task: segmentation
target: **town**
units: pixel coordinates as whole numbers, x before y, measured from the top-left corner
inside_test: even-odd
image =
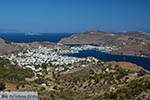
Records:
[[[109,52],[117,48],[107,47],[101,47],[89,45],[78,46],[70,47],[66,49],[63,49],[61,48],[62,44],[58,44],[54,46],[54,48],[42,47],[44,46],[38,46],[30,49],[19,51],[21,52],[10,53],[12,54],[1,56],[10,60],[12,64],[18,65],[26,69],[27,68],[28,68],[32,69],[36,76],[37,75],[39,74],[42,75],[41,71],[42,71],[43,66],[47,67],[47,69],[45,70],[49,71],[50,69],[50,68],[46,66],[56,66],[54,71],[69,71],[73,69],[74,69],[73,64],[79,62],[90,61],[92,62],[93,60],[97,62],[99,60],[93,57],[82,58],[72,57],[66,56],[62,54],[75,53],[77,53],[83,50],[99,50],[104,51],[105,49],[105,52]],[[68,68],[61,67],[64,66]],[[86,66],[84,65],[83,65],[81,66]]]

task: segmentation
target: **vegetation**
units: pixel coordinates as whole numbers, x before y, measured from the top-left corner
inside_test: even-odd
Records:
[[[150,81],[146,80],[141,79],[143,80],[138,79],[137,80],[133,80],[129,83],[127,87],[120,88],[116,91],[114,93],[112,92],[106,92],[104,96],[105,96],[105,99],[109,99],[122,100],[132,100],[133,99],[141,93],[147,90],[148,89],[150,89]]]
[[[118,80],[122,78],[127,75],[128,75],[129,72],[126,70],[118,67],[116,73],[117,74],[116,79]]]
[[[8,59],[0,58],[0,67],[3,67],[12,66],[14,65],[11,65],[10,61]]]
[[[148,73],[146,71],[141,69],[138,73],[138,76],[143,76]]]
[[[34,81],[36,84],[42,85],[41,84],[46,82],[46,80],[41,78],[39,78]]]
[[[10,68],[12,67],[7,68],[3,67],[0,67],[0,79],[1,79],[7,82],[14,82],[19,83],[17,82],[25,81],[25,78],[29,78],[33,77],[34,74],[33,74],[32,70],[28,69],[24,69],[19,67]]]
[[[0,79],[4,81],[5,82],[15,83],[19,83],[25,81],[25,78],[30,78],[34,76],[34,74],[32,70],[30,69],[24,69],[18,66],[12,65],[9,61],[9,60],[2,58],[0,58]]]
[[[138,100],[140,96],[138,96],[147,92],[145,91],[150,91],[150,85],[149,72],[142,69],[138,71],[136,70],[128,70],[121,67],[117,64],[113,65],[114,64],[100,64],[96,65],[96,64],[88,66],[82,69],[76,71],[72,73],[65,73],[57,72],[54,70],[51,71],[51,77],[48,76],[47,78],[44,76],[48,75],[48,72],[46,72],[47,65],[44,63],[40,65],[35,66],[37,67],[36,68],[42,67],[44,69],[42,73],[46,73],[31,82],[33,85],[34,89],[38,90],[40,95],[40,99],[43,100],[60,100],[112,100]],[[34,76],[33,72],[29,69],[24,69],[18,66],[13,65],[8,61],[10,60],[0,58],[0,81],[0,91],[5,89],[5,84],[6,82],[17,83],[16,88],[18,90],[26,87],[25,78],[30,78]],[[42,86],[43,83],[47,85]],[[69,66],[65,66],[66,68]]]
[[[57,98],[67,100],[73,100],[73,95],[75,95],[75,93],[69,90],[67,90],[58,92],[55,94],[55,98]]]
[[[89,71],[85,70],[87,71],[84,70],[79,73],[77,73],[71,74],[71,77],[64,78],[55,78],[58,82],[53,89],[55,89],[55,92],[52,93],[53,98],[59,98],[63,100],[72,100],[76,99],[87,100],[133,100],[138,97],[141,93],[145,93],[145,91],[150,90],[150,80],[142,76],[149,75],[147,74],[149,73],[142,69],[139,71],[123,69],[118,65],[113,65],[109,64],[108,66],[104,67],[102,64],[98,71],[96,66],[96,71],[93,67],[93,69],[89,69]],[[130,78],[130,74],[135,76],[133,77],[135,78]],[[139,73],[137,74],[134,73]]]
[[[5,88],[5,83],[1,81],[0,82],[0,91],[4,90]]]

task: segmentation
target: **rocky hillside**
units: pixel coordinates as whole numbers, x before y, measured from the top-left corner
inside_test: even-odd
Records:
[[[97,44],[101,41],[109,41],[107,39],[110,39],[109,42],[112,38],[115,38],[115,35],[110,33],[105,32],[101,31],[93,30],[91,31],[82,33],[73,35],[71,37],[62,39],[60,42],[60,43],[67,44]]]
[[[12,52],[17,51],[21,49],[20,47],[16,45],[11,43],[12,42],[8,42],[0,38],[0,54],[6,54]]]
[[[43,74],[39,74],[35,79],[33,71],[30,69],[25,69],[15,64],[11,64],[9,60],[4,58],[0,58],[0,91],[38,91],[39,96],[39,100],[149,100],[150,96],[150,72],[146,70],[145,70],[141,67],[131,63],[125,62],[111,62],[93,61],[89,62],[87,61],[83,61],[70,65],[75,67],[76,68],[72,70],[60,71],[55,71],[54,69],[59,66],[46,65],[50,69],[49,71],[44,68],[42,71]],[[59,67],[68,66],[66,65],[60,65]]]
[[[95,30],[91,30],[93,31],[90,31],[78,34],[72,35],[71,37],[62,39],[61,41],[60,39],[60,43],[67,44],[92,44],[107,45],[122,45],[124,42],[124,44],[130,42],[150,42],[150,35],[142,33],[143,32],[126,32],[118,34],[114,34],[106,32]]]
[[[6,41],[0,38],[0,55],[7,54],[18,51],[31,48],[42,46],[47,47],[53,48],[55,45],[55,43],[45,42],[38,42],[24,43],[15,43]]]
[[[48,78],[53,85],[52,91],[48,92],[48,93],[44,90],[43,90],[39,92],[40,98],[45,98],[55,100],[148,100],[150,97],[150,73],[137,65],[125,62],[109,62],[105,63],[97,62],[99,63],[95,64],[83,68],[79,68],[70,72],[58,73],[53,73],[53,79]]]
[[[91,31],[78,34],[72,35],[71,37],[62,39],[60,42],[60,43],[67,44],[94,44],[102,46],[113,46],[118,47],[118,50],[111,52],[113,53],[120,54],[131,55],[135,55],[142,56],[140,55],[146,56],[150,56],[150,50],[149,52],[150,46],[150,35],[142,32],[126,32],[118,34],[114,34],[100,31],[94,30],[95,31]]]

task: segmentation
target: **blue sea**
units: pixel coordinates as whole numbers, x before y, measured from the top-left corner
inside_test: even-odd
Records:
[[[82,51],[78,53],[72,54],[67,54],[68,56],[79,57],[85,57],[92,56],[99,59],[103,61],[125,61],[137,64],[137,65],[141,66],[146,69],[149,70],[150,70],[150,58],[140,57],[131,56],[117,55],[110,54],[98,51],[92,50],[84,50],[86,51]],[[0,33],[0,38],[2,38],[6,40],[11,42],[22,43],[35,42],[33,41],[43,42],[47,41],[56,43],[62,39],[63,38],[69,37],[70,36],[76,33],[43,33],[39,35],[26,35],[22,33]],[[69,46],[73,46],[75,45],[71,45]]]
[[[42,33],[38,35],[27,35],[23,33],[0,33],[0,38],[1,38],[7,41],[19,43],[25,43],[38,41],[39,42],[45,42],[45,41],[57,43],[59,40],[60,42],[60,39],[67,37],[68,37],[74,34],[75,33]]]
[[[148,70],[150,70],[150,58],[143,57],[129,56],[121,55],[109,54],[104,52],[93,50],[86,50],[82,51],[78,52],[80,53],[68,54],[64,54],[68,56],[78,57],[82,58],[91,56],[101,60],[104,61],[124,61],[133,63],[143,67],[144,68]]]

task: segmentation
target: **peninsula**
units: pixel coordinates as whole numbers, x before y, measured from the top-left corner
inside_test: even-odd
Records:
[[[118,48],[115,50],[111,51],[111,53],[118,54],[126,55],[143,56],[150,57],[150,35],[149,33],[141,32],[126,32],[115,34],[101,31],[95,30],[91,30],[93,31],[90,31],[78,34],[72,35],[71,37],[65,38],[59,41],[59,43],[66,44],[79,44],[81,45],[86,44],[90,44],[100,46],[111,46],[113,48]]]

